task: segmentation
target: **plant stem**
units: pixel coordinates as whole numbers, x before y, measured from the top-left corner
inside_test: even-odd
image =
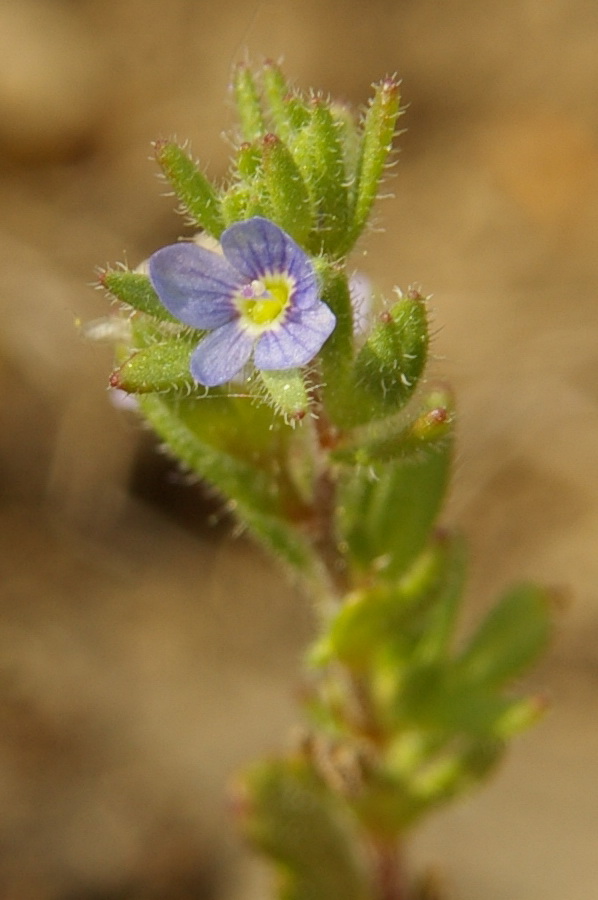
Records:
[[[336,484],[329,471],[325,471],[320,474],[316,483],[314,505],[315,515],[313,521],[313,544],[324,564],[340,600],[346,593],[348,588],[346,560],[340,551],[336,538],[334,520],[336,505]]]
[[[335,519],[336,513],[336,480],[329,467],[328,452],[338,439],[337,431],[329,422],[317,391],[312,392],[315,412],[314,423],[321,459],[322,466],[316,480],[314,493],[313,544],[322,559],[340,599],[345,595],[348,589],[348,576],[346,559],[340,550],[337,539]]]
[[[375,840],[372,845],[373,857],[374,896],[378,900],[410,900],[404,875],[400,851],[397,843],[380,840]]]

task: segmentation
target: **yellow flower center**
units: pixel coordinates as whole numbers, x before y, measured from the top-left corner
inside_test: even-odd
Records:
[[[287,306],[291,298],[293,283],[286,275],[267,275],[261,280],[256,280],[246,287],[241,295],[236,298],[237,306],[248,324],[255,326],[261,331],[276,321]]]

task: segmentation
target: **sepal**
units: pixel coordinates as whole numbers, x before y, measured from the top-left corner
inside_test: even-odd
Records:
[[[243,220],[256,216],[268,217],[269,210],[266,208],[263,188],[259,184],[262,175],[260,171],[251,182],[242,182],[232,185],[222,197],[222,214],[226,227]]]
[[[224,228],[224,224],[221,213],[219,197],[213,186],[182,147],[171,141],[157,141],[154,145],[156,159],[180,201],[183,209],[190,217],[194,223],[202,228],[215,239],[219,238]]]
[[[137,272],[125,270],[108,270],[101,275],[100,284],[116,298],[134,309],[165,322],[177,322],[161,302],[152,285],[147,275]]]
[[[342,142],[342,126],[333,116],[330,106],[320,98],[315,98],[312,103],[309,122],[304,129],[294,151],[295,157],[304,176],[313,207],[316,212],[316,227],[311,242],[311,250],[316,253],[325,253],[334,256],[338,255],[346,236],[349,214],[348,191],[348,179]]]
[[[345,248],[345,253],[350,249],[363,230],[367,222],[377,195],[384,171],[387,166],[400,109],[399,83],[393,78],[389,78],[375,86],[375,93],[367,111],[363,125],[363,135],[354,192],[351,227],[348,232]]]
[[[294,159],[286,145],[275,135],[269,132],[262,141],[264,184],[267,194],[267,202],[271,212],[269,217],[299,243],[303,246],[314,223],[311,204],[306,185]]]
[[[271,61],[265,61],[261,73],[265,100],[267,104],[274,129],[281,138],[286,141],[295,130],[293,121],[289,116],[289,108],[288,101],[291,95],[291,88],[280,67]]]
[[[323,398],[328,414],[335,425],[343,429],[352,429],[398,413],[403,409],[415,392],[425,368],[429,341],[427,311],[425,301],[416,291],[400,299],[388,310],[382,313],[373,327],[365,344],[354,359],[353,311],[349,286],[345,272],[321,260],[317,265],[322,277],[322,297],[335,313],[337,320],[337,327],[322,351],[322,370],[324,378]],[[433,431],[434,416],[430,416],[427,423],[423,419],[414,427],[422,433]]]
[[[307,106],[298,95],[294,93],[279,67],[270,61],[265,63],[262,72],[262,79],[266,104],[272,124],[276,133],[286,142],[293,141],[309,119],[309,114]]]
[[[259,371],[260,378],[275,409],[290,420],[296,422],[304,418],[309,406],[309,399],[303,374],[300,369],[288,369],[286,370]]]
[[[256,143],[243,142],[240,146],[237,153],[236,164],[237,172],[243,182],[250,183],[259,173],[262,161],[262,153],[261,146]]]
[[[240,63],[235,68],[233,72],[232,91],[240,122],[242,136],[245,141],[251,142],[263,136],[266,131],[266,127],[263,115],[259,91],[252,73],[246,64]]]
[[[150,393],[176,392],[188,394],[197,387],[189,371],[189,361],[196,344],[178,338],[174,340],[152,344],[135,352],[118,368],[111,374],[110,386],[135,394]]]

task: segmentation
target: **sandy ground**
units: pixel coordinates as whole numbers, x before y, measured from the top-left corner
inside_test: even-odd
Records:
[[[147,158],[151,139],[172,134],[187,138],[215,178],[226,169],[228,148],[221,134],[232,125],[226,86],[233,61],[281,56],[295,81],[361,105],[373,79],[399,71],[408,108],[394,193],[378,210],[385,230],[366,238],[354,260],[386,290],[417,284],[434,297],[436,371],[447,373],[459,394],[460,458],[446,520],[461,523],[472,545],[471,616],[511,579],[530,576],[564,587],[570,599],[550,656],[532,680],[552,700],[552,711],[540,727],[519,742],[493,784],[459,807],[436,817],[418,834],[412,850],[414,866],[434,866],[455,900],[587,900],[598,892],[598,566],[597,263],[598,185],[598,8],[593,0],[403,0],[204,3],[200,0],[4,0],[0,4],[0,294],[2,302],[0,419],[0,897],[12,900],[97,900],[205,898],[240,900],[264,896],[263,874],[238,846],[227,815],[225,784],[237,766],[283,744],[295,717],[293,697],[311,614],[254,547],[232,538],[226,522],[213,527],[214,500],[174,472],[133,418],[109,405],[106,388],[110,349],[84,341],[77,324],[103,315],[106,301],[90,287],[96,266],[125,259],[134,264],[182,230]]]

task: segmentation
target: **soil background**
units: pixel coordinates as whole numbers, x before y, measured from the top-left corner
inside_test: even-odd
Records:
[[[385,291],[417,285],[433,296],[435,369],[447,374],[458,394],[459,462],[445,521],[461,525],[471,544],[470,614],[473,622],[502,585],[527,576],[562,587],[568,597],[551,654],[529,682],[549,699],[552,711],[535,731],[519,741],[492,783],[456,808],[439,814],[418,833],[411,852],[413,868],[434,868],[454,900],[584,900],[598,891],[598,477],[598,253],[598,7],[594,0],[286,0],[235,0],[221,4],[185,0],[4,0],[0,4],[0,418],[0,897],[14,900],[177,900],[184,897],[239,900],[267,896],[266,876],[237,841],[227,807],[226,786],[238,766],[285,745],[292,724],[302,648],[312,631],[311,613],[249,541],[236,538],[209,490],[182,477],[130,414],[110,404],[106,388],[112,351],[84,339],[81,326],[107,313],[106,300],[92,288],[97,266],[125,260],[134,265],[184,230],[150,160],[150,141],[168,135],[188,139],[210,175],[219,179],[227,168],[232,115],[227,93],[231,66],[238,60],[282,59],[293,81],[362,106],[375,79],[398,71],[407,107],[392,198],[378,206],[379,231],[365,237],[353,261]]]

